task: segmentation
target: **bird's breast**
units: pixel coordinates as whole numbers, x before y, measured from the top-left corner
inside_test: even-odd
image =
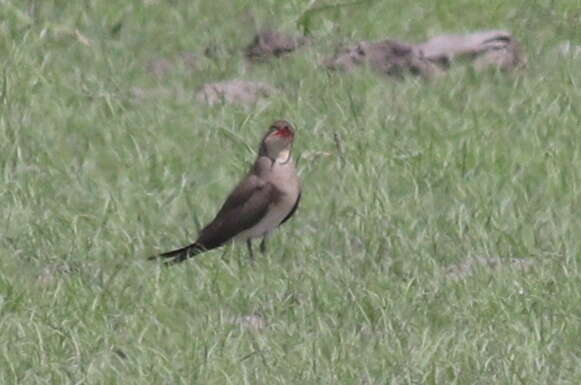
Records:
[[[270,205],[265,216],[253,227],[239,234],[238,239],[245,239],[262,237],[276,228],[287,216],[291,211],[296,203],[300,192],[300,186],[299,179],[292,159],[284,163],[274,162],[268,171],[264,172],[261,177],[265,182],[273,185],[274,191]]]
[[[265,179],[270,183],[275,186],[278,191],[280,191],[280,202],[275,202],[277,204],[290,206],[289,211],[293,207],[300,192],[300,184],[294,163],[291,158],[285,163],[281,163],[275,161],[269,173]]]

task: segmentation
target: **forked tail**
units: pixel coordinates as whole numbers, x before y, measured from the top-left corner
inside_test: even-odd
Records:
[[[180,263],[196,255],[206,251],[206,248],[196,243],[195,243],[188,246],[178,249],[163,253],[159,255],[149,257],[148,260],[164,260],[165,265]]]

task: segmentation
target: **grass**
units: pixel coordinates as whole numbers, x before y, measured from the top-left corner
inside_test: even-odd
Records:
[[[101,0],[81,2],[21,0],[0,2],[0,176],[0,384],[579,384],[581,348],[580,208],[579,61],[555,55],[554,46],[564,40],[581,41],[577,1],[523,1],[371,2],[311,13],[308,29],[318,43],[285,60],[253,68],[245,65],[239,49],[251,39],[255,23],[294,31],[310,3],[305,1],[213,2],[159,1],[112,2]],[[271,239],[269,253],[250,265],[244,247],[230,246],[169,270],[145,261],[146,256],[191,242],[251,162],[260,136],[272,120],[290,118],[298,128],[296,148],[305,191],[299,214]],[[475,30],[481,28],[507,28],[522,40],[530,57],[527,70],[517,75],[489,74],[475,76],[461,67],[444,80],[427,85],[419,81],[389,82],[365,71],[343,76],[330,76],[316,66],[337,42],[392,36],[415,42],[439,32]],[[235,78],[264,80],[284,91],[257,107],[202,106],[188,92],[206,82]],[[150,59],[186,51],[202,52],[210,43],[216,46],[217,57],[203,61],[199,72],[180,70],[159,81],[144,69]],[[531,269],[476,267],[471,274],[452,280],[447,269],[476,257],[531,261]],[[166,94],[136,102],[130,91],[134,89],[187,89],[182,98]],[[251,327],[253,317],[266,326]]]

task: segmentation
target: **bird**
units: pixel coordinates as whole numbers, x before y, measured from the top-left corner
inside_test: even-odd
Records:
[[[255,259],[252,244],[253,239],[262,238],[259,248],[262,254],[266,254],[266,240],[273,231],[292,217],[298,208],[302,193],[301,183],[292,156],[292,148],[295,136],[295,129],[287,120],[276,120],[269,128],[260,143],[256,160],[246,175],[231,192],[212,221],[201,230],[196,241],[188,246],[150,257],[149,260],[162,260],[167,264],[180,263],[203,252],[217,248],[233,241],[245,241],[250,258],[254,263]]]

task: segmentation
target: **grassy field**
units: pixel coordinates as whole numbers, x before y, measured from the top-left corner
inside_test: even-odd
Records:
[[[308,26],[316,43],[286,59],[259,66],[247,66],[241,52],[259,25],[297,33],[297,21],[312,5],[307,1],[139,1],[3,0],[0,9],[0,384],[581,384],[581,232],[580,59],[558,57],[554,47],[564,41],[581,42],[581,6],[577,0],[452,0],[445,2],[369,1],[313,14]],[[291,119],[298,129],[295,150],[304,184],[304,196],[298,215],[271,239],[269,253],[250,265],[244,246],[229,246],[168,270],[145,260],[146,256],[186,244],[213,215],[254,157],[259,137],[274,119]],[[415,42],[437,33],[471,31],[484,28],[506,28],[522,41],[530,58],[526,71],[513,75],[494,73],[476,75],[459,66],[446,79],[429,84],[413,79],[396,83],[365,70],[348,75],[330,75],[316,66],[339,42],[392,36]],[[270,82],[282,92],[258,106],[205,106],[196,102],[192,91],[205,82],[236,78]],[[147,61],[188,51],[201,54],[211,45],[214,58],[201,60],[199,72],[180,67],[160,80],[146,71]],[[134,98],[134,89],[151,90],[146,98]]]

